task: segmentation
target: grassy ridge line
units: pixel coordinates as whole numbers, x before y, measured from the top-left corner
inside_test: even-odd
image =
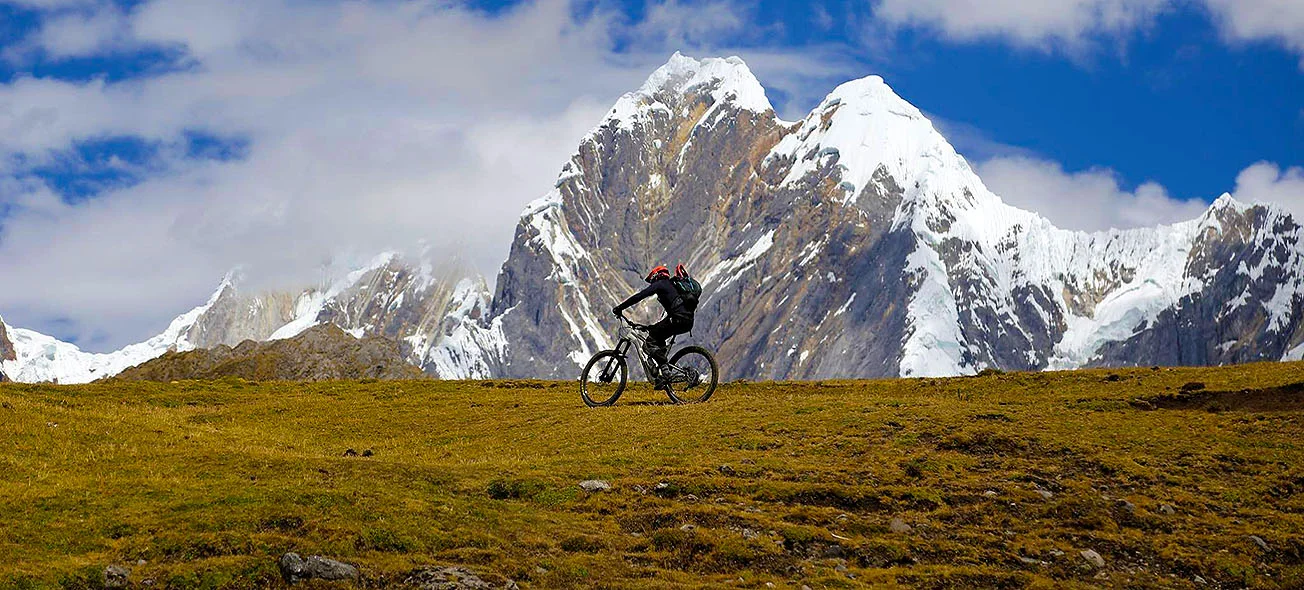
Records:
[[[1196,576],[1213,585],[1287,588],[1304,586],[1304,428],[1301,411],[1140,410],[1133,400],[1172,395],[1192,381],[1216,392],[1271,388],[1304,382],[1304,363],[1208,368],[993,375],[975,378],[724,385],[709,404],[674,408],[643,387],[627,394],[617,408],[588,410],[571,383],[512,382],[252,383],[237,381],[0,387],[0,523],[0,587],[93,586],[107,563],[133,565],[133,579],[180,587],[264,587],[278,582],[273,560],[286,551],[327,555],[357,564],[376,587],[394,582],[414,566],[451,563],[534,586],[690,587],[699,585],[836,587],[853,585],[1064,587],[1122,586],[1195,587]],[[609,480],[614,491],[588,496],[574,485],[589,477]],[[1091,571],[1077,553],[1088,548],[1103,555],[1107,569]],[[892,517],[912,525],[909,534],[888,531]],[[348,448],[375,452],[370,458],[342,456]],[[1247,539],[1251,533],[1267,541],[1267,553]]]

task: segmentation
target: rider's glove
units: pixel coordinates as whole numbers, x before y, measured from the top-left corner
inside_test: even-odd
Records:
[[[615,317],[620,317],[622,314],[622,309],[618,307],[614,307],[612,310],[613,315],[617,316]]]

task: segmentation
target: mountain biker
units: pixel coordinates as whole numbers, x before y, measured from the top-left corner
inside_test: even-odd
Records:
[[[649,337],[646,341],[644,349],[658,369],[667,363],[668,346],[667,341],[670,337],[688,332],[693,328],[694,313],[685,306],[683,298],[671,280],[671,273],[665,265],[658,265],[649,272],[645,279],[649,286],[613,308],[613,314],[622,318],[624,310],[655,294],[658,301],[665,310],[666,317],[648,328]]]

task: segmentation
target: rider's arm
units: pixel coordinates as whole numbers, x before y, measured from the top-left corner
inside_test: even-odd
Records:
[[[622,312],[626,309],[651,296],[656,293],[656,286],[654,284],[631,296],[623,302],[615,307],[613,311],[618,314]]]

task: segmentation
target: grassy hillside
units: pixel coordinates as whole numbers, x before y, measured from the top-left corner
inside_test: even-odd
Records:
[[[0,587],[94,587],[107,564],[130,565],[133,581],[180,587],[263,587],[280,584],[274,560],[286,551],[326,555],[359,565],[369,586],[393,585],[418,566],[460,564],[486,577],[537,587],[767,586],[829,588],[895,584],[908,587],[1304,587],[1304,385],[1304,363],[1232,367],[990,375],[960,379],[724,385],[709,404],[675,407],[645,389],[628,393],[616,408],[587,410],[571,383],[498,382],[120,383],[68,386],[0,385]],[[590,477],[609,481],[614,489],[589,495],[576,485]],[[1083,550],[1097,551],[1105,567],[1090,567]]]

